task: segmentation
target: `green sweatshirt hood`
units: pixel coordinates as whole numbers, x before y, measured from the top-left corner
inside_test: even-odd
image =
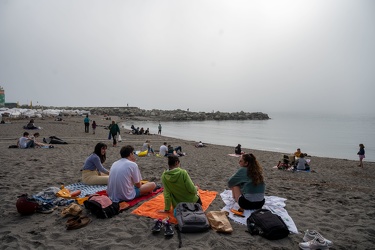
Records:
[[[169,182],[172,183],[176,183],[180,177],[182,174],[183,176],[183,170],[180,168],[174,168],[176,169],[169,170],[165,170],[164,175],[165,179]]]

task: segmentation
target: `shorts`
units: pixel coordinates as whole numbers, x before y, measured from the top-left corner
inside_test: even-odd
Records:
[[[138,187],[134,186],[135,191],[136,193],[135,198],[139,197],[140,195],[140,189]]]
[[[361,160],[365,158],[365,155],[359,155],[359,159]]]
[[[242,195],[241,195],[238,200],[238,204],[241,208],[246,209],[258,209],[262,208],[265,203],[265,199],[261,200],[263,201],[252,202],[248,200]]]

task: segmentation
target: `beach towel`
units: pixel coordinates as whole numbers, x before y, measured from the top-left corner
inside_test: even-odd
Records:
[[[177,221],[173,214],[173,210],[171,209],[168,213],[158,212],[164,210],[164,196],[165,195],[161,194],[154,198],[144,203],[134,210],[133,209],[132,214],[135,214],[140,216],[144,216],[152,218],[157,219],[161,218],[164,219],[169,216],[169,221],[173,224],[177,224]],[[217,192],[214,191],[202,190],[200,188],[199,193],[200,197],[203,205],[202,206],[203,210],[205,211],[216,197],[217,193]]]
[[[292,233],[298,234],[299,233],[295,224],[293,220],[289,215],[285,208],[286,204],[285,203],[286,199],[281,197],[273,196],[265,196],[265,204],[262,208],[267,209],[280,216],[288,227],[289,231]],[[224,203],[226,204],[222,210],[229,212],[229,218],[238,223],[245,225],[247,225],[247,219],[251,214],[254,210],[244,210],[243,214],[244,217],[235,216],[231,210],[232,208],[236,210],[239,208],[238,204],[234,200],[232,196],[232,190],[224,190],[220,195]]]
[[[228,154],[229,156],[236,157],[240,157],[242,155],[236,154]]]
[[[76,183],[68,185],[64,188],[66,188],[72,192],[77,190],[81,190],[81,194],[77,197],[83,198],[89,195],[95,194],[104,195],[108,196],[106,191],[107,189],[107,185],[87,185],[83,183]],[[160,188],[145,196],[141,196],[136,198],[131,201],[123,202],[120,203],[120,211],[122,211],[131,207],[134,206],[140,202],[148,199],[158,194],[163,191],[163,188]],[[84,201],[83,199],[82,202]]]
[[[120,212],[134,206],[142,201],[150,199],[150,198],[155,196],[163,191],[163,190],[162,186],[151,193],[147,195],[138,197],[130,201],[126,201],[120,202]],[[104,191],[97,192],[97,194],[103,195],[107,195],[108,197],[106,190],[102,190]]]
[[[89,185],[82,183],[75,183],[71,184],[64,187],[71,191],[72,192],[79,190],[81,191],[81,193],[78,197],[82,198],[88,195],[91,195],[96,193],[100,191],[107,190],[107,185]]]

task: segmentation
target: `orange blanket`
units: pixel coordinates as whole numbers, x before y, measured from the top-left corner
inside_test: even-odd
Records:
[[[177,221],[173,214],[173,210],[171,210],[167,213],[159,212],[164,210],[164,196],[165,195],[161,194],[150,200],[145,202],[132,212],[132,214],[136,214],[137,215],[150,217],[156,219],[160,219],[158,218],[165,219],[166,217],[170,217],[169,218],[170,223],[177,224]],[[205,190],[199,190],[199,194],[203,205],[202,206],[203,210],[205,211],[216,197],[217,193],[218,192]]]

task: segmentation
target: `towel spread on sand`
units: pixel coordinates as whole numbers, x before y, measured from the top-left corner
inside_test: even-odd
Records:
[[[230,156],[236,157],[240,157],[242,155],[236,154],[227,154]]]
[[[150,200],[145,202],[133,211],[132,210],[132,214],[141,215],[139,216],[144,216],[156,219],[160,219],[158,218],[164,219],[169,216],[169,221],[173,224],[177,224],[177,221],[173,214],[173,210],[171,209],[168,213],[158,212],[164,210],[164,196],[165,195],[161,194]],[[216,197],[217,193],[217,192],[213,191],[203,190],[199,190],[199,194],[203,205],[202,206],[203,210],[205,211]]]
[[[284,208],[286,205],[285,203],[286,199],[275,196],[265,196],[265,204],[262,209],[267,209],[280,216],[288,227],[289,231],[293,233],[297,234],[299,233],[293,220],[288,213]],[[241,224],[246,225],[247,219],[251,214],[254,210],[244,210],[243,217],[236,216],[230,211],[232,208],[236,210],[239,208],[238,204],[234,200],[232,196],[232,190],[224,190],[220,195],[223,201],[226,205],[222,210],[229,212],[229,216],[232,220]]]
[[[122,211],[131,207],[134,206],[140,202],[148,199],[158,194],[163,191],[164,188],[161,187],[151,193],[147,194],[149,195],[140,196],[130,201],[126,201],[120,202],[120,211]],[[97,194],[104,195],[108,196],[106,190],[101,191],[97,192]],[[121,205],[122,203],[123,207],[122,209]],[[126,205],[126,206],[124,205],[125,203]]]
[[[88,195],[97,194],[104,195],[108,196],[106,191],[107,189],[107,185],[89,185],[82,183],[76,183],[68,185],[64,188],[66,188],[72,192],[77,190],[81,190],[81,194],[78,197],[82,198]],[[148,195],[138,197],[130,201],[124,202],[121,210],[124,210],[129,208],[137,204],[142,201],[146,200],[154,196],[163,191],[163,188],[159,188],[153,192]]]
[[[80,189],[81,193],[78,197],[80,197],[82,198],[88,195],[94,194],[100,191],[107,190],[107,185],[89,185],[82,183],[74,183],[64,187],[73,192]]]

